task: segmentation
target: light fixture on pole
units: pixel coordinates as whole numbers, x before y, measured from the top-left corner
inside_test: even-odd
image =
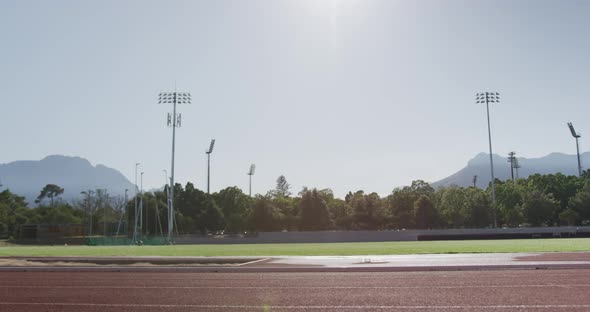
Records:
[[[168,230],[168,243],[173,244],[174,209],[174,172],[175,150],[175,132],[176,128],[181,126],[181,114],[176,114],[176,104],[191,104],[191,97],[190,93],[184,92],[164,92],[159,94],[158,99],[158,104],[173,104],[173,114],[168,113],[167,123],[169,127],[172,127],[172,146],[171,171],[169,201]]]
[[[251,164],[249,172],[246,174],[249,175],[249,195],[251,198],[252,192],[252,177],[255,173],[256,166],[255,164]]]
[[[489,152],[490,162],[491,176],[492,198],[492,208],[494,227],[497,227],[496,205],[495,186],[495,181],[493,161],[492,147],[491,132],[489,110],[489,103],[499,103],[499,93],[495,92],[484,92],[476,94],[476,103],[486,103],[487,119],[488,130],[489,146]]]
[[[580,161],[579,145],[578,140],[581,136],[581,134],[577,133],[574,128],[571,122],[570,123],[569,121],[568,126],[572,135],[575,139],[576,143],[577,154],[578,168],[578,173],[580,177],[582,174],[581,159]]]
[[[208,166],[207,171],[207,192],[209,195],[210,191],[210,156],[213,150],[215,142],[215,139],[212,139],[210,145],[209,150],[205,152],[207,155]]]
[[[514,181],[514,171],[516,163],[516,159],[515,154],[517,154],[513,151],[509,153],[508,162],[510,163],[511,173],[511,180]]]

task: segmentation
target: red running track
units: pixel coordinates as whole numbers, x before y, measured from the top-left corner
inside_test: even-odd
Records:
[[[406,311],[590,311],[590,270],[581,269],[565,270],[505,270],[471,271],[403,272],[349,272],[249,273],[174,273],[152,272],[0,272],[0,311],[23,312],[44,311],[64,311],[68,312],[91,311],[109,312],[136,311],[146,312],[167,311],[381,311],[389,310]]]

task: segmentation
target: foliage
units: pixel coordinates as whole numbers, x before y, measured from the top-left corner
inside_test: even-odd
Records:
[[[321,196],[317,189],[310,190],[306,191],[302,194],[302,198],[299,204],[301,215],[301,222],[300,229],[303,230],[312,231],[325,230],[329,228],[331,224],[330,217],[326,202]]]
[[[551,225],[552,216],[559,208],[559,202],[553,198],[552,194],[546,194],[538,190],[534,190],[525,195],[523,205],[523,213],[527,221],[534,226],[547,225]]]
[[[362,230],[490,227],[493,223],[494,212],[497,216],[498,225],[514,227],[526,225],[544,226],[563,225],[589,225],[590,220],[590,174],[587,170],[581,177],[558,174],[548,175],[534,175],[513,181],[496,181],[496,207],[492,206],[491,189],[451,186],[435,190],[426,182],[417,179],[409,185],[396,188],[387,196],[382,198],[376,193],[366,193],[362,190],[347,193],[343,199],[336,198],[331,189],[304,188],[294,196],[285,177],[281,175],[277,180],[276,187],[265,195],[249,196],[237,187],[228,187],[212,194],[208,194],[198,189],[190,182],[183,186],[179,184],[174,185],[175,228],[179,234],[215,233],[222,231],[235,234],[252,231]],[[0,237],[17,237],[20,225],[28,223],[80,223],[85,225],[87,234],[111,236],[117,234],[133,235],[134,229],[142,224],[141,235],[163,236],[168,227],[168,190],[138,194],[138,198],[125,198],[121,196],[110,196],[107,190],[102,189],[82,191],[80,200],[68,204],[58,199],[65,189],[53,184],[48,184],[41,190],[37,202],[39,207],[27,208],[24,198],[5,190],[0,193]]]
[[[64,193],[64,189],[54,184],[48,184],[41,190],[40,194],[35,201],[35,203],[41,203],[45,198],[49,198],[50,200],[51,206],[54,206],[54,199],[60,195]]]

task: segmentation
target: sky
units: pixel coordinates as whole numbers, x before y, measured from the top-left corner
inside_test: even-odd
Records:
[[[193,182],[197,188],[206,189],[207,161],[205,153],[211,139],[217,139],[211,162],[211,191],[234,185],[248,191],[248,168],[252,162],[258,167],[253,179],[253,193],[264,193],[273,188],[279,175],[285,175],[295,194],[303,187],[331,188],[338,197],[357,189],[384,195],[417,179],[434,182],[460,170],[477,153],[489,151],[485,104],[474,104],[477,91],[500,92],[501,102],[490,105],[493,152],[503,156],[514,150],[521,157],[540,157],[553,152],[575,154],[575,144],[565,123],[571,122],[582,135],[580,151],[588,151],[584,133],[590,133],[588,95],[590,64],[590,1],[436,0],[264,0],[158,1],[141,0],[55,1],[4,0],[0,2],[0,129],[2,136],[0,163],[22,160],[37,160],[53,154],[76,156],[117,169],[133,181],[136,162],[144,173],[144,188],[159,187],[165,183],[164,168],[170,172],[172,130],[166,126],[166,115],[173,107],[156,103],[158,92],[183,91],[192,93],[192,105],[178,105],[183,121],[176,134],[176,182]]]

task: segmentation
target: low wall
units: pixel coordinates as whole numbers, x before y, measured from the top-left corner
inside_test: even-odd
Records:
[[[273,243],[327,243],[350,242],[372,242],[428,240],[443,239],[490,239],[513,238],[560,237],[590,237],[590,226],[582,227],[556,227],[481,229],[457,229],[435,230],[410,230],[388,231],[327,231],[305,232],[260,232],[255,235],[242,237],[238,236],[210,236],[182,235],[175,238],[176,244],[240,244]]]

